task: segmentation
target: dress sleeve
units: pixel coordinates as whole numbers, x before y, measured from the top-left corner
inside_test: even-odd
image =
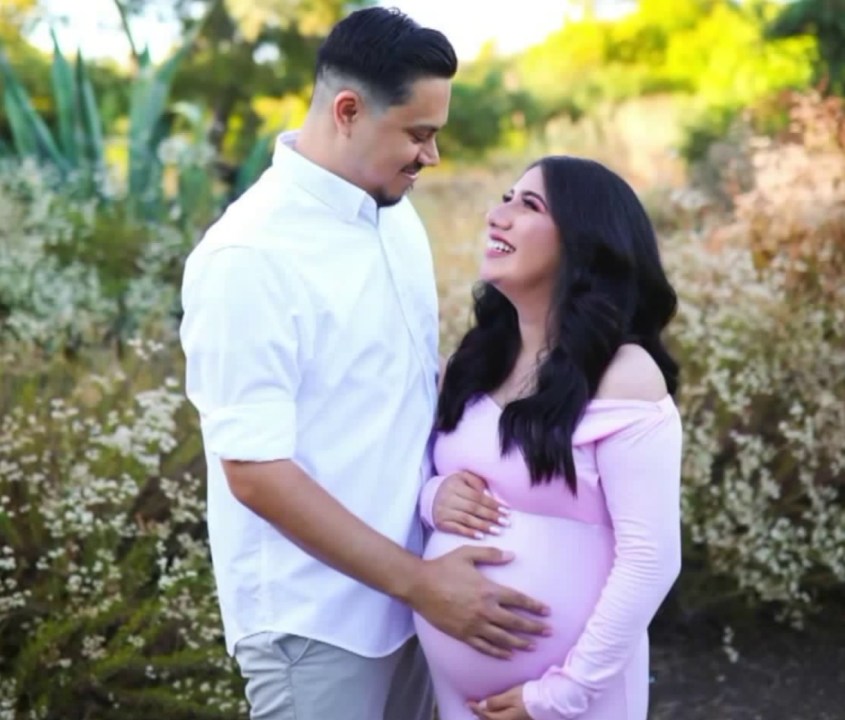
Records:
[[[550,668],[540,679],[526,683],[523,688],[523,701],[532,720],[576,720],[587,711],[591,703],[626,666],[657,610],[679,574],[681,559],[680,512],[681,422],[674,405],[665,406],[654,404],[641,411],[644,415],[622,430],[596,442],[597,467],[615,535],[615,556],[611,571],[595,608],[578,640],[568,654],[562,666]]]
[[[434,529],[433,508],[434,500],[438,491],[446,477],[441,475],[435,475],[425,482],[421,489],[419,503],[420,518],[425,525],[429,528]]]
[[[222,459],[259,462],[291,458],[295,450],[296,434],[296,396],[301,380],[307,308],[296,280],[256,248],[228,246],[199,257],[187,267],[183,284],[183,317],[180,333],[186,360],[186,390],[188,397],[199,413],[204,442],[208,451]]]

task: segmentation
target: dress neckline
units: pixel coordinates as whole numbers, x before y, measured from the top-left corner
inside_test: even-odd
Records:
[[[656,401],[633,398],[593,398],[587,404],[587,410],[594,408],[623,408],[627,407],[638,408],[647,408],[662,409],[674,403],[673,398],[669,393],[662,398]],[[486,392],[480,396],[500,413],[506,409],[494,399],[490,393]]]

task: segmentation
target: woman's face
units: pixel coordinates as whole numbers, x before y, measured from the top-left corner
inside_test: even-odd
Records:
[[[541,297],[549,299],[553,291],[561,261],[562,249],[559,233],[549,210],[541,167],[533,167],[527,171],[503,197],[501,202],[487,213],[488,237],[479,277],[494,286],[513,302],[523,297]]]

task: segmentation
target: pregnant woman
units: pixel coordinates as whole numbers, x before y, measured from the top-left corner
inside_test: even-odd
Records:
[[[571,157],[546,157],[530,167],[488,216],[489,235],[474,307],[476,322],[447,364],[437,414],[433,452],[437,475],[422,489],[421,506],[424,521],[433,528],[425,553],[431,559],[468,543],[495,545],[516,555],[511,564],[483,568],[491,579],[529,594],[550,606],[551,635],[532,640],[533,648],[504,659],[492,658],[447,636],[417,617],[417,631],[432,672],[441,720],[646,720],[648,700],[648,626],[680,569],[679,495],[681,426],[674,400],[678,369],[659,337],[676,309],[676,296],[663,271],[652,226],[634,192],[622,179],[597,162]]]

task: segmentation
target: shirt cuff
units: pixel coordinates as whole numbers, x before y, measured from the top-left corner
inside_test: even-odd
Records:
[[[420,513],[420,517],[424,524],[430,528],[434,529],[433,508],[434,500],[438,491],[446,477],[437,475],[431,478],[424,484],[421,490],[419,503]]]
[[[296,410],[293,401],[279,398],[271,403],[248,404],[219,408],[201,417],[201,425],[205,446],[209,452],[224,460],[263,462],[293,458],[296,438]]]

